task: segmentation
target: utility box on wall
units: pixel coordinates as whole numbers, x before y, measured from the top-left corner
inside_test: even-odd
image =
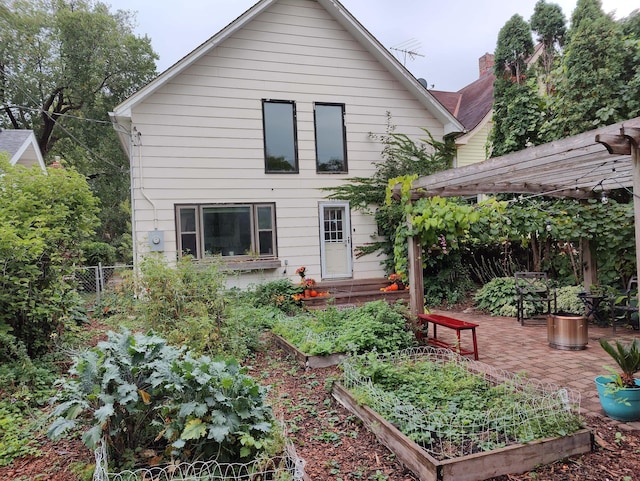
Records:
[[[148,233],[148,239],[149,247],[151,252],[164,252],[164,231],[155,230]]]

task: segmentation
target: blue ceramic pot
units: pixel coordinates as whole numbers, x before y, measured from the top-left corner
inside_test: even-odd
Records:
[[[609,376],[597,376],[595,381],[601,405],[606,414],[613,419],[626,422],[635,421],[640,419],[640,380],[635,381],[639,388],[621,388],[612,393],[606,392],[608,386],[611,382]],[[622,401],[623,398],[626,402]]]

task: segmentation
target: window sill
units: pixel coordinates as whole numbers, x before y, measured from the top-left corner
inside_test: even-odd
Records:
[[[232,260],[224,261],[224,265],[228,270],[237,271],[267,270],[272,269],[276,269],[281,267],[281,260],[277,259],[254,259]]]

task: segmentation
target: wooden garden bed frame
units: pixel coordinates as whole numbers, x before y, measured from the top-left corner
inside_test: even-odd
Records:
[[[532,469],[539,465],[548,464],[569,456],[591,452],[593,436],[589,430],[585,429],[564,437],[547,438],[524,444],[518,444],[490,451],[444,460],[436,459],[370,408],[359,404],[347,389],[341,383],[334,383],[332,391],[333,397],[348,410],[360,418],[367,428],[409,469],[422,481],[477,481],[501,475],[522,473]]]
[[[337,353],[322,356],[316,355],[309,355],[302,352],[297,347],[290,343],[285,339],[275,333],[271,333],[272,338],[276,344],[287,353],[293,357],[306,368],[324,368],[338,365],[345,356],[345,354]]]

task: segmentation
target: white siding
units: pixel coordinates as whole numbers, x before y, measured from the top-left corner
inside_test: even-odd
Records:
[[[174,204],[217,202],[276,202],[278,258],[288,261],[288,268],[242,276],[241,285],[267,278],[276,278],[285,275],[295,279],[295,268],[306,265],[310,277],[320,279],[320,260],[318,204],[326,195],[318,188],[338,185],[351,176],[370,176],[374,171],[373,163],[381,160],[382,145],[370,138],[370,133],[385,134],[388,111],[397,132],[420,138],[425,136],[422,129],[428,129],[437,140],[442,138],[443,126],[316,2],[309,0],[285,0],[277,3],[135,107],[132,112],[132,124],[141,135],[141,146],[133,149],[132,162],[134,181],[135,227],[138,245],[146,252],[146,233],[156,227],[165,232],[165,254],[172,260],[176,254]],[[296,102],[299,174],[264,174],[262,99],[276,99]],[[316,174],[313,112],[313,102],[345,103],[345,115],[349,174]],[[377,228],[373,219],[352,211],[352,241],[354,246],[371,242]],[[354,260],[354,278],[381,276],[380,258],[374,255]]]

